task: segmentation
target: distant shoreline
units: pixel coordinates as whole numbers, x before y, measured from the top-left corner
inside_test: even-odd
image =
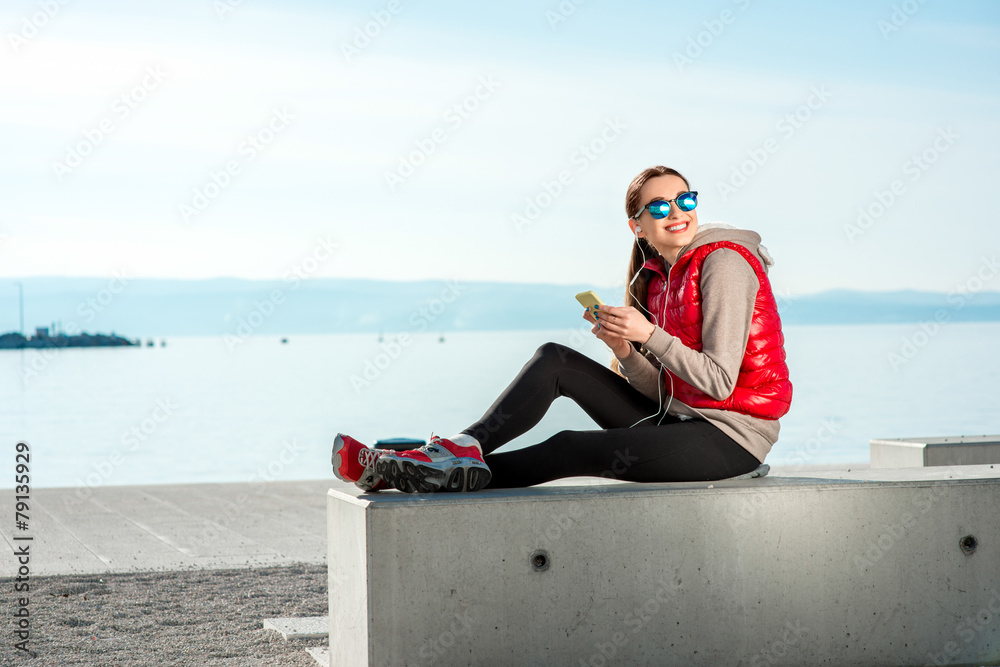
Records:
[[[258,339],[274,339],[293,344],[297,338],[310,338],[330,336],[341,336],[383,338],[381,342],[388,343],[405,334],[414,339],[438,339],[447,336],[471,334],[483,335],[539,332],[553,334],[569,334],[577,329],[569,324],[562,327],[551,326],[513,329],[481,328],[446,329],[418,332],[403,328],[397,329],[336,331],[300,331],[284,332],[266,331],[255,333],[252,337]],[[897,321],[803,322],[783,322],[784,328],[847,327],[919,326],[923,319]],[[148,333],[131,342],[112,345],[143,348],[142,338],[149,338],[148,347],[166,347],[165,335]],[[225,332],[172,333],[170,339],[217,339],[223,342],[229,334]],[[83,348],[104,346],[91,344],[63,345],[26,345],[21,347],[6,345],[0,340],[0,349],[56,349],[64,347]],[[1000,319],[982,320],[956,320],[948,325],[1000,325]],[[153,338],[162,340],[154,345]]]
[[[83,324],[104,331],[127,331],[136,336],[167,337],[209,335],[229,335],[243,339],[256,334],[295,335],[302,334],[404,332],[413,334],[467,331],[505,330],[503,324],[512,320],[533,330],[575,329],[585,324],[575,293],[592,289],[609,305],[620,305],[625,286],[529,284],[464,281],[425,281],[403,282],[315,278],[296,282],[225,279],[195,281],[134,279],[121,292],[104,297],[101,279],[24,278],[26,321],[67,323],[57,329],[79,333]],[[801,295],[775,291],[779,313],[784,325],[976,322],[1000,321],[1000,292],[985,289],[993,284],[979,283],[946,294],[908,290],[876,292],[841,290]],[[0,330],[16,330],[19,304],[16,289],[0,295]]]
[[[24,349],[82,347],[113,347],[138,346],[141,344],[113,334],[90,334],[83,332],[77,335],[68,335],[60,333],[53,336],[48,335],[47,330],[39,329],[34,337],[26,337],[18,332],[11,332],[0,334],[0,349]]]

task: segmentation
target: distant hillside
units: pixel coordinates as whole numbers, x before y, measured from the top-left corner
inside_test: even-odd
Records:
[[[238,329],[267,334],[277,334],[530,329],[556,329],[582,326],[581,309],[573,297],[577,292],[593,288],[608,304],[621,304],[622,288],[568,285],[430,281],[404,282],[339,279],[314,279],[299,283],[232,279],[195,280],[132,280],[125,284],[90,278],[24,278],[26,332],[61,321],[63,330],[73,334],[72,325],[79,330],[109,332],[129,337],[236,334]],[[779,296],[779,307],[785,324],[839,324],[916,322],[942,317],[950,321],[1000,321],[1000,291],[963,296],[909,291],[869,292],[839,290],[795,297]],[[17,287],[9,282],[0,289],[0,333],[18,329]]]
[[[940,318],[944,321],[1000,321],[1000,292],[990,291],[962,294],[955,293],[949,294],[913,291],[867,292],[848,290],[835,290],[799,297],[785,298],[778,301],[783,321],[792,324],[842,324],[916,322]]]

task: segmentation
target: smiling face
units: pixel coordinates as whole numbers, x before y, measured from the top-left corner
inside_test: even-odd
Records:
[[[645,238],[671,264],[675,261],[678,251],[692,241],[698,229],[697,210],[683,211],[675,203],[671,201],[669,215],[661,219],[653,218],[648,209],[643,209],[637,220],[630,220],[629,224],[634,229],[637,222],[641,229],[638,233],[638,238]],[[649,179],[642,185],[639,195],[639,206],[645,206],[654,201],[661,200],[673,200],[680,194],[686,192],[690,189],[683,179],[674,175],[661,175]]]

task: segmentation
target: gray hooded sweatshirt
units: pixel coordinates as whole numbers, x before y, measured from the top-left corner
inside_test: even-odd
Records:
[[[619,368],[631,385],[653,400],[669,401],[668,413],[675,416],[704,418],[735,440],[762,462],[778,438],[779,421],[754,417],[730,410],[691,407],[670,397],[670,386],[660,369],[665,366],[687,382],[717,400],[727,399],[734,389],[748,340],[752,314],[759,283],[755,272],[746,260],[734,250],[723,248],[710,253],[702,264],[700,278],[703,320],[702,351],[694,351],[658,325],[639,353],[633,349],[625,359],[619,359]],[[731,241],[744,246],[758,257],[766,273],[773,261],[760,243],[761,237],[753,231],[738,229],[719,223],[708,223],[701,226],[691,243],[679,250],[678,257],[702,245],[719,241]],[[664,260],[665,268],[671,266]]]

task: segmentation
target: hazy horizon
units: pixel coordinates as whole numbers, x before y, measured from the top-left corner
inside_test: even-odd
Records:
[[[580,318],[582,310],[573,295],[592,288],[608,305],[621,305],[625,285],[510,283],[491,281],[382,281],[359,278],[313,278],[304,280],[293,274],[285,280],[251,280],[239,278],[192,280],[126,278],[25,278],[24,332],[30,335],[36,327],[59,323],[65,333],[116,333],[127,336],[228,335],[244,340],[257,333],[270,335],[388,331],[393,332],[553,329],[589,326]],[[922,323],[935,328],[943,322],[1000,321],[1000,291],[987,290],[981,289],[958,292],[829,290],[809,295],[774,292],[784,324],[813,324]],[[20,306],[16,292],[0,295],[0,333],[20,330]],[[497,324],[499,313],[518,313],[513,321]]]

